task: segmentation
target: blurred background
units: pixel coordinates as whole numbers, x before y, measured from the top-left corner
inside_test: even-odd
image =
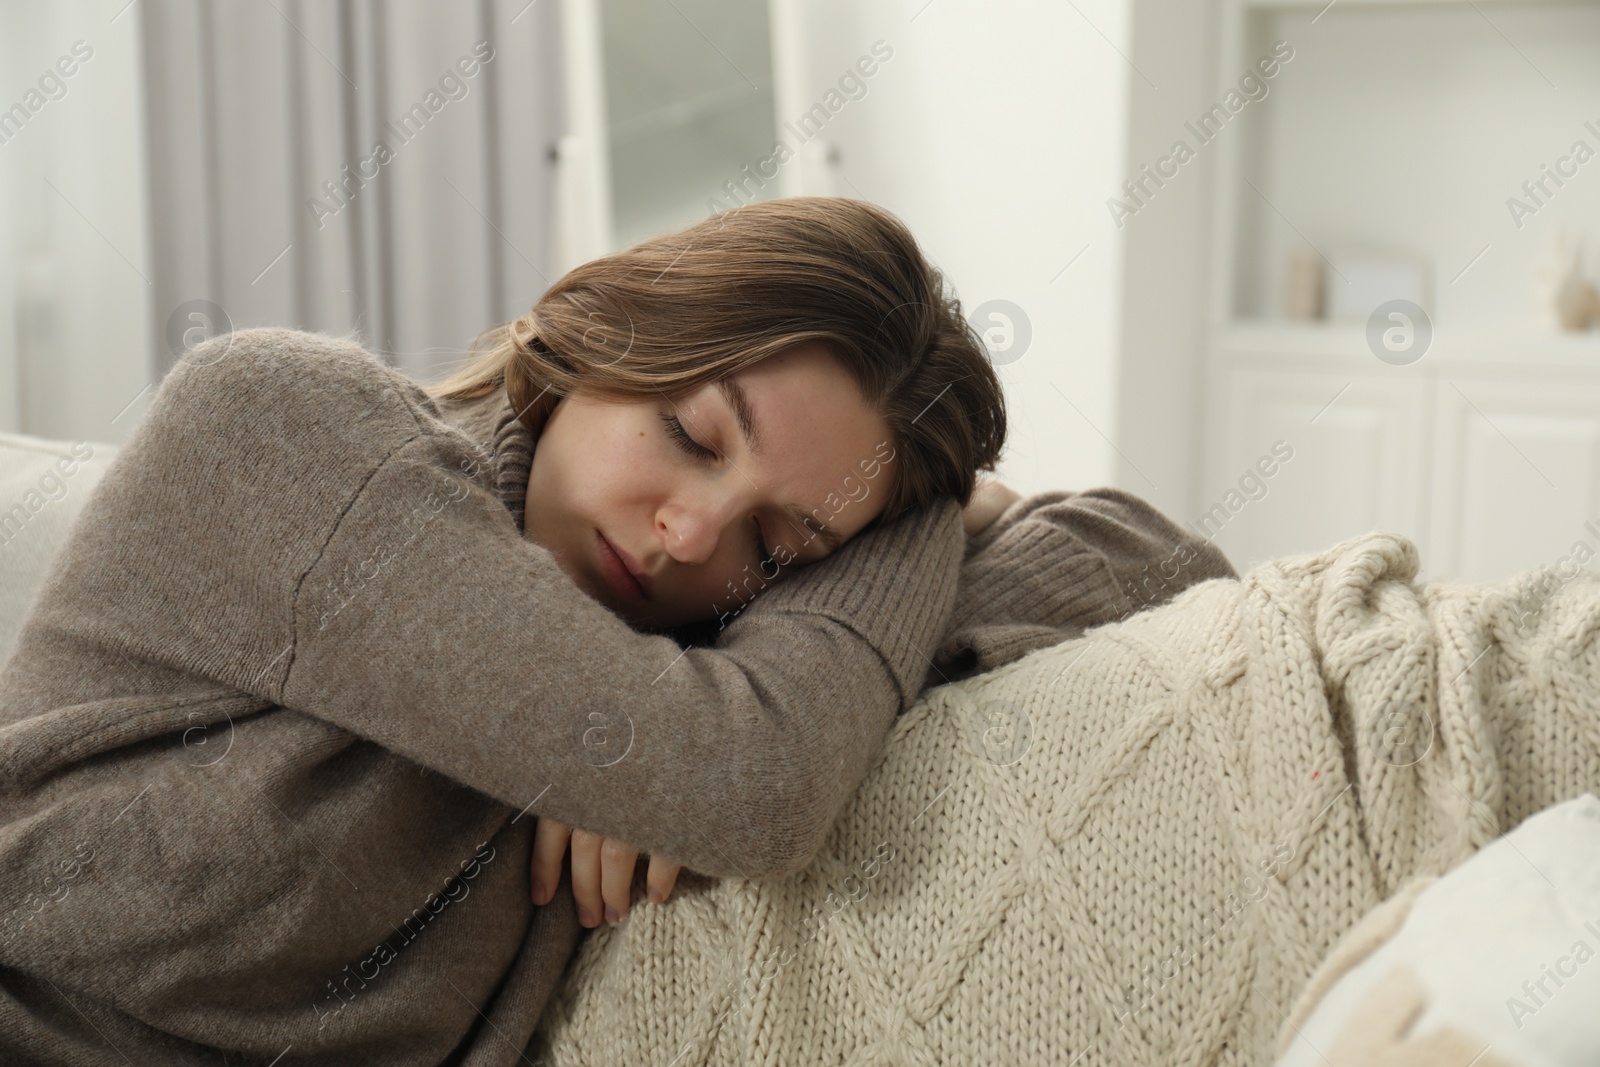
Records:
[[[806,194],[870,199],[900,215],[953,285],[1007,386],[1013,429],[999,478],[1026,493],[1117,484],[1215,540],[1239,567],[1384,527],[1416,541],[1425,578],[1491,580],[1543,564],[1572,569],[1600,552],[1600,255],[1600,137],[1600,4],[1589,0],[512,0],[7,1],[0,9],[0,432],[113,445],[125,441],[176,355],[216,331],[269,324],[360,335],[384,359],[426,381],[457,365],[478,330],[522,313],[573,264],[755,199]]]

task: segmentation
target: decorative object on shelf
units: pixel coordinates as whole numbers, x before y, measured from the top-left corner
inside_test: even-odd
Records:
[[[1337,253],[1331,258],[1334,269],[1325,276],[1325,304],[1332,318],[1366,320],[1379,305],[1402,299],[1425,309],[1430,307],[1428,296],[1428,267],[1418,256],[1384,250],[1354,247]]]
[[[1290,253],[1286,285],[1287,314],[1290,319],[1307,321],[1325,318],[1326,310],[1323,298],[1325,288],[1323,260],[1320,254],[1311,248],[1295,248]]]
[[[1535,297],[1545,324],[1566,331],[1583,331],[1600,324],[1600,289],[1583,275],[1582,232],[1573,232],[1563,227],[1555,230],[1549,253],[1537,270],[1535,282]]]

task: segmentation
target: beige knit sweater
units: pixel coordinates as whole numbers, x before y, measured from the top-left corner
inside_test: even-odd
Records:
[[[1600,786],[1600,576],[1526,575],[1491,585],[1414,584],[1419,559],[1409,540],[1373,532],[1320,553],[1265,563],[1239,581],[1207,581],[1165,605],[954,685],[933,688],[895,725],[881,755],[809,869],[789,878],[757,881],[686,879],[662,908],[642,908],[586,940],[536,1033],[537,1064],[777,1065],[781,1064],[1236,1065],[1271,1063],[1275,1037],[1315,967],[1344,932],[1408,880],[1442,873],[1532,813]]]
[[[444,404],[352,342],[284,330],[249,330],[199,346],[175,367],[72,527],[0,673],[0,1063],[518,1064],[543,1006],[580,936],[567,881],[545,908],[529,903],[529,859],[535,816],[544,816],[671,857],[703,876],[763,879],[805,870],[881,747],[886,731],[942,664],[958,674],[1127,609],[1129,573],[1182,549],[1197,561],[1179,581],[1229,569],[1213,548],[1117,493],[1012,508],[985,541],[964,544],[954,499],[867,533],[768,589],[706,648],[633,630],[578,589],[522,531],[531,437],[500,394]],[[972,565],[986,578],[968,597],[971,626],[951,629],[961,571]]]

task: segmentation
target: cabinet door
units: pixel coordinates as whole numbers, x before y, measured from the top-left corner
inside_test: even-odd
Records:
[[[1202,513],[1190,522],[1202,535],[1212,537],[1242,573],[1256,563],[1281,556],[1320,551],[1344,539],[1376,529],[1395,531],[1423,545],[1428,511],[1417,490],[1425,483],[1430,430],[1430,393],[1427,375],[1414,368],[1385,368],[1385,373],[1350,373],[1338,364],[1272,368],[1251,361],[1232,364],[1215,378],[1206,480],[1200,491]]]
[[[696,222],[714,212],[777,196],[776,178],[784,158],[774,151],[776,127],[768,4],[749,0],[600,0],[614,238],[619,248]]]
[[[1582,540],[1590,553],[1600,553],[1600,536],[1585,525],[1590,521],[1600,530],[1600,374],[1590,371],[1535,370],[1516,373],[1441,374],[1437,384],[1436,476],[1433,487],[1432,573],[1435,577],[1466,581],[1495,581],[1541,565],[1558,563]]]

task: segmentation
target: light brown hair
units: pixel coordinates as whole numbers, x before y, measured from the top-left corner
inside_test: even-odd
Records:
[[[980,470],[994,470],[1007,433],[1003,390],[985,349],[938,270],[926,262],[910,232],[894,214],[864,201],[829,197],[793,197],[755,202],[577,266],[548,288],[524,317],[485,330],[475,341],[465,367],[427,389],[431,395],[471,400],[503,386],[513,409],[536,436],[559,399],[574,392],[615,399],[655,399],[698,388],[805,341],[826,344],[856,381],[865,401],[887,423],[895,451],[888,501],[868,529],[948,494],[967,505]]]

